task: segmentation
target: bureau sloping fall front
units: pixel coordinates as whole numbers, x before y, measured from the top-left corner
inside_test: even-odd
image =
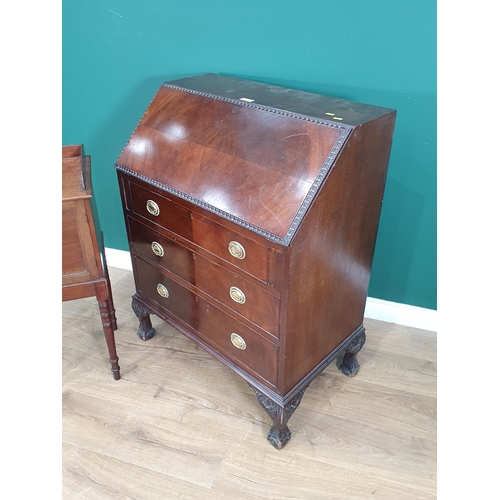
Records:
[[[217,75],[207,74],[162,84],[116,162],[136,285],[132,306],[139,320],[138,336],[146,341],[154,335],[149,315],[155,313],[242,377],[254,388],[258,401],[274,422],[267,439],[280,450],[292,436],[286,423],[299,404],[306,387],[334,359],[343,353],[342,372],[351,377],[360,369],[356,357],[365,340],[363,317],[396,115],[393,110]]]

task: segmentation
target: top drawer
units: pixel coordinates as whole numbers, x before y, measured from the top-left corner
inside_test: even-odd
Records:
[[[146,219],[192,242],[207,251],[255,277],[265,283],[269,283],[268,272],[269,248],[251,238],[197,214],[158,194],[145,186],[130,180],[130,198],[128,207],[134,214]]]
[[[152,222],[161,226],[166,229],[187,239],[192,241],[193,237],[191,212],[177,204],[144,188],[133,182],[130,182],[130,191],[131,197],[129,209],[135,214],[147,219]]]

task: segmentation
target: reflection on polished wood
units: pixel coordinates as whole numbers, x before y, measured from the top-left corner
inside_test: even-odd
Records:
[[[136,336],[137,318],[129,305],[135,288],[131,271],[109,268],[115,307],[121,321],[116,340],[122,362],[122,379],[118,385],[110,377],[100,318],[95,313],[95,299],[91,298],[63,303],[63,499],[68,500],[127,498],[158,500],[181,498],[211,500],[300,499],[419,500],[436,498],[436,333],[365,319],[366,343],[358,354],[362,369],[355,378],[346,378],[333,363],[312,382],[289,423],[290,430],[296,436],[278,453],[265,439],[271,427],[270,419],[256,402],[253,390],[239,377],[157,317],[150,316],[156,335],[146,343]]]

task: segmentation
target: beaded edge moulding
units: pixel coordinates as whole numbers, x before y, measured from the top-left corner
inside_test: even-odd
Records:
[[[162,83],[161,88],[169,88],[194,94],[199,96],[257,109],[296,119],[303,120],[338,129],[342,131],[318,173],[311,187],[299,208],[287,232],[283,238],[230,214],[192,196],[153,180],[126,167],[116,163],[115,168],[189,202],[240,226],[258,234],[271,241],[284,245],[288,245],[292,239],[315,196],[351,131],[354,127],[350,125],[334,123],[303,115],[266,106],[193,90],[166,83]],[[134,134],[135,128],[122,152]],[[143,116],[148,113],[149,105]]]

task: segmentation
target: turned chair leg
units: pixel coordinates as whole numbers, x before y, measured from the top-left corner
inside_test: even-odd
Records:
[[[283,407],[263,394],[252,386],[250,386],[255,391],[258,401],[262,407],[271,418],[273,423],[267,437],[268,441],[278,450],[282,449],[291,438],[291,432],[286,424],[299,405],[302,399],[304,393],[307,387],[302,390],[287,403]]]
[[[116,320],[114,312],[114,308],[110,305],[109,293],[109,285],[107,281],[101,281],[95,285],[96,293],[96,297],[98,302],[104,334],[108,350],[112,373],[115,380],[120,380],[120,367],[118,363],[119,359],[117,355],[115,341],[114,330],[116,330]]]
[[[108,301],[109,301],[110,315],[111,322],[112,324],[113,330],[117,330],[117,320],[116,320],[114,304],[112,292],[111,283],[109,276],[106,255],[103,249],[102,255],[103,261],[104,278],[106,282]],[[101,236],[103,239],[102,231]]]
[[[357,359],[357,355],[363,346],[366,340],[365,328],[362,328],[358,334],[356,334],[346,348],[342,363],[339,369],[344,374],[349,377],[354,377],[359,371],[360,367],[359,363]]]
[[[142,340],[146,341],[152,338],[155,334],[155,330],[152,326],[149,310],[140,302],[137,299],[135,294],[132,298],[132,308],[134,312],[139,320],[139,327],[137,330],[137,334]]]
[[[106,280],[108,298],[110,311],[110,318],[113,330],[117,330],[117,322],[116,318],[113,297],[112,295],[111,284],[108,276]]]

